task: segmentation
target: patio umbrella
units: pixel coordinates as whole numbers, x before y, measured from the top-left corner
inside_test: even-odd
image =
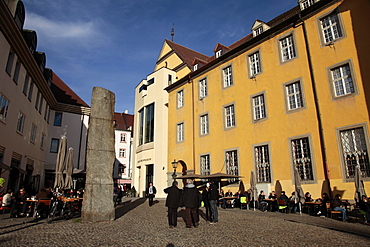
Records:
[[[66,136],[62,136],[61,140],[60,141],[57,155],[55,171],[56,171],[55,179],[54,188],[58,188],[57,187],[62,189],[64,185],[63,177],[63,173],[65,164],[65,159],[67,143],[67,139]]]
[[[251,192],[251,196],[254,204],[254,210],[255,212],[257,198],[258,196],[258,191],[256,186],[257,182],[256,176],[254,171],[251,171],[250,183],[251,189],[250,187]]]
[[[294,177],[295,195],[295,203],[299,203],[300,214],[302,214],[302,203],[304,203],[305,199],[304,199],[305,197],[304,192],[301,186],[301,178],[297,168],[295,168],[294,171]]]
[[[243,196],[245,192],[245,187],[243,181],[240,181],[239,186],[239,191],[240,191]]]
[[[67,189],[71,189],[73,186],[72,176],[73,172],[74,164],[73,165],[74,154],[73,149],[71,146],[68,150],[68,151],[65,164],[65,170],[66,176],[64,184],[64,188]]]
[[[355,192],[355,198],[356,202],[360,202],[361,200],[362,195],[366,195],[362,179],[361,174],[362,173],[360,167],[360,165],[359,164],[355,166],[355,174],[354,179],[356,191]]]
[[[200,177],[200,178],[205,179],[216,179],[218,180],[230,178],[240,178],[243,176],[234,175],[218,172],[216,173],[215,173],[205,176]],[[221,190],[221,185],[219,182],[219,190]]]
[[[181,176],[175,178],[178,179],[192,179],[201,178],[204,176],[197,174],[188,174]]]

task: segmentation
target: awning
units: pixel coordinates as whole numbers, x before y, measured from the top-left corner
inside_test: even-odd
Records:
[[[5,163],[0,163],[0,168],[3,169],[10,170],[10,167],[4,164]]]

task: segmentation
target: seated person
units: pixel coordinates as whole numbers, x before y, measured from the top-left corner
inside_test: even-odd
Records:
[[[234,205],[234,201],[233,199],[230,199],[226,200],[226,206],[229,207],[233,207]],[[225,193],[225,197],[233,197],[233,194],[231,190],[230,189]]]
[[[268,204],[265,200],[264,202],[265,196],[264,192],[265,191],[261,190],[259,195],[258,198],[259,205],[261,205],[261,210],[265,212],[266,211],[267,211]]]
[[[306,192],[305,195],[305,202],[310,202],[314,201],[312,198],[311,194],[308,192]]]
[[[293,191],[291,197],[289,199],[289,204],[290,210],[293,214],[294,213],[296,212],[299,205],[297,205],[299,204],[295,202],[296,197],[295,195],[295,191]]]
[[[290,199],[286,196],[285,191],[281,191],[281,194],[279,198],[277,199],[279,200],[283,200],[285,203],[285,205],[288,205],[289,200]]]
[[[17,213],[16,207],[17,205],[16,200],[14,194],[12,190],[8,190],[6,194],[3,197],[2,203],[2,207],[12,208],[11,209],[10,214],[10,218],[12,218],[16,217],[16,211]]]
[[[240,203],[240,198],[241,196],[245,196],[246,195],[242,195],[241,190],[238,190],[234,195],[235,198],[236,196],[236,199],[234,199],[234,206],[238,208],[239,208],[241,204]]]
[[[344,205],[344,204],[341,199],[341,196],[338,194],[337,194],[334,199],[332,205],[332,210],[336,211],[340,211],[342,214],[342,220],[345,222],[347,222],[348,219],[346,209],[340,206]]]
[[[230,189],[226,192],[225,197],[232,197],[233,195],[232,191]]]
[[[364,211],[365,213],[366,218],[364,223],[368,225],[370,224],[370,203],[368,199],[367,199],[365,195],[362,195],[361,200],[359,203],[359,206],[360,210]]]
[[[49,193],[48,193],[46,188],[42,188],[38,194],[36,194],[36,199],[48,199],[49,197]]]
[[[225,209],[226,207],[226,203],[224,197],[224,192],[222,188],[219,193],[219,198],[218,203],[219,201],[219,205],[221,205],[221,207]]]
[[[26,214],[27,208],[27,197],[26,192],[24,188],[22,188],[16,196],[17,210],[19,210],[19,214],[20,216],[24,216]]]
[[[270,192],[268,199],[277,199],[277,194],[276,196],[275,191],[271,191],[273,192]]]
[[[322,198],[318,198],[316,201],[321,203],[318,208],[317,216],[318,215],[324,217],[327,215],[327,210],[326,203],[330,202],[330,199],[327,193],[323,193]]]

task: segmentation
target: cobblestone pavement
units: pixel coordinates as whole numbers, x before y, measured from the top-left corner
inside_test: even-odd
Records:
[[[0,218],[0,246],[369,246],[370,240],[370,226],[354,222],[345,223],[334,219],[295,214],[287,214],[276,212],[265,212],[249,210],[231,209],[219,209],[219,220],[217,224],[211,225],[201,218],[199,228],[186,228],[183,218],[185,212],[180,208],[178,227],[172,229],[168,227],[164,200],[159,199],[152,207],[148,207],[148,202],[140,198],[125,198],[121,205],[116,207],[117,220],[109,222],[85,223],[79,218],[67,220],[61,219],[48,224],[44,220],[32,220],[32,218],[23,218],[9,219],[9,214],[5,214],[5,219]]]

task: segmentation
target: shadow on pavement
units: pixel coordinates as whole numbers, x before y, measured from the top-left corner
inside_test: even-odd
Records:
[[[33,224],[27,224],[29,223],[28,221],[26,226],[26,223],[24,223],[24,227],[22,227],[15,229],[6,231],[5,229],[5,231],[0,233],[0,236],[6,234],[14,232],[28,228],[41,224],[43,224],[42,222],[38,222]],[[22,224],[18,224],[9,226],[7,227],[12,227],[17,225],[21,225]]]
[[[142,204],[146,201],[146,198],[138,198],[140,199],[129,200],[122,203],[118,206],[115,209],[115,219],[117,219],[121,217],[130,211]]]

